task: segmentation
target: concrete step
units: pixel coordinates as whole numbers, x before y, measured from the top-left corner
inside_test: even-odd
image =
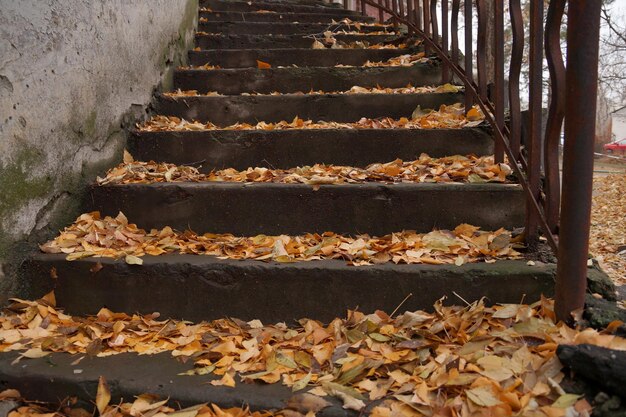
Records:
[[[221,10],[205,11],[200,10],[199,16],[210,21],[221,21],[236,22],[240,21],[247,22],[308,22],[315,23],[319,22],[326,23],[331,23],[332,20],[337,21],[347,18],[356,22],[374,22],[375,18],[367,16],[355,15],[347,13],[343,15],[339,14],[333,14],[318,12],[314,13],[272,12],[274,13],[256,12],[220,11]]]
[[[219,126],[228,126],[238,123],[248,123],[255,124],[259,121],[274,122],[285,120],[291,121],[297,116],[306,120],[346,122],[355,122],[364,117],[369,118],[390,117],[396,119],[403,117],[410,117],[416,107],[437,109],[443,104],[447,105],[463,102],[464,93],[425,93],[425,94],[333,94],[318,95],[296,94],[246,96],[186,96],[177,98],[161,95],[156,96],[155,110],[158,114],[205,122],[211,122]]]
[[[262,130],[232,131],[134,132],[130,142],[130,150],[137,160],[167,162],[183,165],[201,162],[200,170],[204,172],[231,167],[240,170],[253,166],[262,166],[270,168],[287,168],[321,163],[362,167],[378,161],[390,161],[395,159],[414,160],[423,152],[433,157],[443,157],[452,153],[464,155],[488,155],[493,153],[493,139],[486,130],[478,128],[419,130],[399,129],[370,129],[362,130],[348,129],[282,130],[266,131]]]
[[[255,68],[237,69],[217,69],[213,70],[193,69],[176,70],[174,74],[174,88],[184,90],[196,90],[202,94],[213,91],[223,94],[232,95],[254,92],[265,94],[277,91],[282,93],[307,92],[311,90],[334,91],[346,91],[356,85],[364,87],[375,87],[379,85],[387,88],[397,88],[404,87],[410,84],[414,86],[429,86],[441,84],[441,69],[436,61],[432,60],[427,63],[413,65],[409,67],[316,67],[259,69]]]
[[[256,2],[236,1],[214,0],[202,0],[199,5],[201,9],[206,8],[219,11],[246,12],[252,12],[260,10],[264,10],[280,12],[305,13],[319,13],[340,16],[357,16],[361,14],[355,11],[346,10],[340,7],[330,7],[326,4],[311,4],[291,2],[280,2],[274,1]]]
[[[206,34],[198,33],[195,38],[196,46],[202,49],[270,49],[311,48],[314,40],[310,35],[232,35]],[[397,35],[349,35],[339,34],[334,37],[341,42],[350,43],[359,41],[366,42],[370,45],[394,41],[400,39]],[[323,35],[320,35],[319,39],[323,39]]]
[[[330,185],[322,185],[317,189],[305,184],[215,182],[175,182],[165,183],[91,186],[87,200],[89,211],[96,210],[105,215],[116,216],[120,210],[141,228],[147,229],[169,227],[180,230],[190,229],[198,233],[230,233],[239,236],[321,233],[328,231],[351,235],[363,233],[380,236],[404,230],[428,232],[435,228],[453,229],[459,224],[468,223],[486,230],[496,230],[502,227],[510,230],[523,226],[525,201],[522,189],[519,185],[460,183],[409,183],[391,184],[377,183]]]
[[[378,309],[391,313],[409,293],[413,295],[402,305],[401,311],[432,310],[433,303],[445,295],[449,304],[459,304],[459,296],[471,303],[485,296],[487,303],[519,303],[523,293],[525,303],[532,303],[540,299],[541,294],[552,296],[556,265],[548,264],[527,265],[526,260],[514,261],[504,260],[493,263],[472,263],[461,265],[412,265],[387,263],[360,267],[350,266],[340,259],[290,263],[267,262],[248,260],[221,260],[211,256],[191,255],[143,256],[143,266],[129,265],[123,261],[106,258],[87,258],[67,262],[64,255],[36,254],[23,265],[24,278],[32,282],[30,298],[35,298],[54,288],[57,304],[73,315],[96,314],[103,305],[114,311],[149,313],[159,311],[162,318],[176,318],[195,321],[234,317],[244,320],[260,319],[263,323],[288,322],[304,317],[314,318],[326,323],[336,317],[344,317],[348,308],[370,313]],[[56,270],[56,279],[49,277],[52,267]],[[99,262],[102,267],[94,268]]]
[[[208,383],[217,378],[213,375],[198,376],[178,375],[194,368],[193,360],[185,361],[178,360],[168,352],[155,355],[139,355],[131,353],[102,357],[96,357],[85,355],[72,355],[65,353],[54,353],[44,358],[23,360],[17,365],[11,364],[20,354],[15,352],[0,353],[0,372],[3,377],[0,385],[1,389],[17,389],[26,398],[57,404],[62,398],[75,397],[78,401],[77,405],[89,410],[93,409],[100,375],[105,378],[111,391],[111,404],[120,403],[122,399],[132,403],[135,397],[147,393],[155,395],[161,399],[169,399],[169,404],[175,408],[192,406],[204,403],[214,403],[223,408],[240,407],[248,405],[253,411],[278,410],[286,407],[287,400],[293,396],[291,389],[281,384],[245,383],[238,381],[235,388],[223,386],[213,386]],[[326,397],[332,406],[320,410],[316,415],[320,417],[356,417],[359,413],[343,409],[340,402],[332,397]],[[72,364],[81,356],[85,357],[77,364]]]
[[[195,51],[189,51],[188,57],[189,65],[200,66],[207,64],[218,66],[222,68],[257,68],[257,60],[269,63],[274,67],[280,66],[317,67],[332,67],[339,64],[356,66],[360,66],[368,62],[381,62],[401,55],[418,53],[422,48],[415,48],[407,49],[312,49],[308,48],[294,49],[232,49],[222,50],[218,49]]]
[[[354,25],[321,23],[296,23],[274,22],[237,22],[223,21],[221,22],[200,22],[198,25],[198,31],[210,33],[216,33],[238,35],[281,35],[304,34],[317,34],[322,38],[325,31],[331,31],[336,32],[340,31],[369,33],[370,32],[394,32],[393,26],[388,28],[384,27],[368,25],[362,25],[357,29]]]

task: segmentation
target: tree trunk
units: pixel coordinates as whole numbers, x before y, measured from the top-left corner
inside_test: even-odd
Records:
[[[612,136],[612,121],[608,104],[606,99],[606,95],[602,88],[598,88],[598,96],[596,116],[595,147],[594,147],[596,152],[603,152],[603,145],[611,142]]]

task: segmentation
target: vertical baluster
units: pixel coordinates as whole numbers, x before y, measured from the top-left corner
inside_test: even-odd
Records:
[[[593,152],[595,129],[597,86],[599,36],[601,0],[569,1],[568,9],[567,57],[565,127],[565,139],[563,163],[563,196],[556,282],[555,309],[557,319],[572,322],[571,313],[584,307],[587,279],[587,261],[589,242],[590,219],[593,169]]]
[[[549,5],[546,22],[545,45],[545,52],[550,74],[550,87],[551,91],[544,147],[545,187],[546,200],[545,209],[547,223],[553,233],[557,232],[558,227],[560,195],[559,160],[559,147],[566,102],[565,91],[566,93],[565,67],[560,45],[561,23],[565,8],[566,0],[552,0]]]
[[[391,9],[392,9],[391,2],[391,0],[385,0],[385,4],[386,8]],[[395,27],[397,28],[397,21],[391,17],[391,20]]]
[[[459,22],[460,0],[452,0],[451,23],[451,54],[452,60],[455,65],[459,65],[459,37],[458,39]]]
[[[384,21],[384,13],[382,9],[380,8],[379,7],[378,13],[378,17],[379,23],[383,23]],[[378,5],[382,7],[383,5],[383,0],[378,0]]]
[[[524,45],[524,36],[523,17],[521,7],[520,0],[510,0],[510,14],[512,30],[512,43],[511,58],[509,76],[509,93],[510,115],[510,131],[509,144],[515,160],[519,158],[521,139],[521,119],[520,96],[520,76],[522,64]],[[513,163],[516,161],[509,161]]]
[[[416,25],[419,30],[423,30],[422,19],[422,9],[420,0],[415,0],[414,6],[415,18]]]
[[[400,16],[403,17],[405,16],[404,9],[405,11],[404,5],[404,1],[406,0],[398,0],[399,7],[398,11]]]
[[[431,26],[432,30],[431,37],[438,45],[440,44],[439,39],[438,21],[437,16],[437,0],[430,0],[430,14]]]
[[[447,57],[449,52],[448,36],[448,0],[442,0],[441,7],[442,24],[441,22],[442,30],[442,37],[441,35],[442,49],[443,52]],[[449,75],[450,73],[448,65],[444,62],[442,69],[442,84],[449,82]]]
[[[530,62],[529,67],[530,71],[529,102],[530,123],[529,138],[527,145],[528,157],[528,180],[532,197],[539,202],[540,192],[541,160],[542,114],[542,86],[543,78],[542,74],[543,66],[543,0],[531,0],[530,27],[530,47],[529,56]],[[536,246],[538,239],[538,219],[536,213],[532,210],[527,210],[526,223],[526,231],[527,245]]]
[[[467,78],[473,82],[473,14],[472,1],[468,0],[465,0],[464,5],[464,25],[465,57],[464,68]],[[465,108],[467,113],[473,105],[473,100],[471,95],[469,92],[471,85],[466,83],[465,88]]]
[[[481,100],[486,102],[488,100],[487,71],[486,65],[487,49],[487,32],[486,34],[487,26],[487,12],[484,0],[477,0],[478,24],[477,51],[477,59],[478,81],[479,92]]]
[[[502,132],[504,132],[505,122],[504,115],[505,111],[504,88],[504,9],[502,0],[496,0],[494,4],[494,39],[495,63],[495,99],[494,99],[496,126]],[[504,162],[504,144],[497,140],[494,145],[494,156],[496,164]]]
[[[414,17],[413,13],[412,0],[405,0],[407,1],[406,6],[407,11],[406,15],[407,19],[410,23],[414,23]],[[410,31],[409,31],[410,33],[412,32]]]
[[[423,14],[424,18],[423,25],[423,30],[426,37],[430,37],[431,35],[430,26],[431,28],[430,17],[430,4],[429,0],[423,0]],[[428,56],[430,53],[430,48],[426,45],[425,51]]]
[[[365,16],[367,15],[366,4],[364,0],[361,0],[361,13],[364,17]]]
[[[396,13],[397,15],[398,4],[398,0],[392,0],[392,10],[395,16]],[[394,24],[397,28],[399,22],[398,21],[398,20],[394,18]]]
[[[344,9],[348,10],[350,9],[349,4],[349,0],[343,0],[343,5]]]
[[[392,8],[391,7],[390,4],[390,0],[384,0],[385,7],[388,9]]]

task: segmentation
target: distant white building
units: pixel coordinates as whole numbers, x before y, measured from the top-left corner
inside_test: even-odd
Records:
[[[612,121],[612,129],[613,141],[622,139],[626,138],[626,106],[625,106],[618,109],[611,113]]]

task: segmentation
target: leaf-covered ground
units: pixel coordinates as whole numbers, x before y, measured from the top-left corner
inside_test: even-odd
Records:
[[[238,123],[228,126],[221,127],[210,122],[188,121],[174,116],[155,116],[144,123],[137,125],[137,129],[144,132],[161,131],[196,131],[219,130],[266,130],[305,129],[457,129],[478,126],[484,120],[484,116],[478,108],[474,108],[465,114],[464,106],[459,103],[454,105],[442,105],[438,111],[432,110],[417,108],[410,117],[403,117],[397,120],[387,117],[377,119],[363,118],[356,122],[341,122],[304,120],[296,116],[291,122],[283,121],[272,123],[261,121],[254,125],[246,123]]]
[[[215,404],[202,404],[184,409],[176,409],[167,405],[168,401],[149,394],[138,395],[133,402],[111,403],[111,391],[105,379],[101,378],[96,392],[92,393],[96,399],[95,404],[95,409],[89,411],[77,405],[77,401],[70,396],[61,404],[47,404],[36,401],[29,401],[21,396],[18,390],[8,389],[0,393],[0,403],[4,401],[19,402],[20,406],[8,413],[6,417],[92,417],[97,409],[101,417],[260,417],[283,416],[283,414],[268,412],[254,412],[246,408],[235,408],[223,409]]]
[[[513,248],[517,238],[513,238],[509,232],[503,229],[491,232],[480,231],[478,227],[465,224],[459,226],[452,231],[437,230],[424,234],[406,231],[379,237],[364,235],[352,237],[332,233],[297,235],[238,237],[228,234],[215,234],[207,233],[200,235],[188,230],[183,232],[175,231],[168,227],[146,231],[132,223],[120,212],[116,218],[109,217],[101,218],[98,212],[82,214],[72,225],[66,228],[54,239],[40,246],[42,252],[67,254],[68,261],[89,257],[125,258],[127,263],[142,264],[141,256],[148,254],[155,256],[171,253],[183,253],[215,256],[221,259],[249,259],[262,261],[293,262],[326,259],[340,259],[357,266],[390,262],[412,264],[453,264],[460,265],[470,262],[494,262],[499,259],[517,259],[522,256]]]
[[[21,361],[45,356],[51,352],[104,356],[129,352],[144,354],[171,352],[172,356],[194,361],[196,367],[184,375],[211,374],[216,377],[210,384],[234,387],[244,382],[278,383],[288,386],[296,393],[306,389],[312,398],[335,396],[342,400],[345,408],[358,410],[370,405],[371,415],[378,417],[397,416],[584,416],[590,409],[589,404],[578,396],[565,393],[559,384],[564,377],[556,352],[557,345],[587,343],[626,351],[626,339],[591,329],[578,330],[554,321],[553,303],[546,298],[532,305],[511,304],[488,307],[479,302],[460,307],[435,304],[433,313],[419,311],[388,315],[380,310],[370,315],[352,310],[345,319],[337,318],[327,325],[303,318],[295,328],[284,324],[266,325],[257,320],[245,322],[233,318],[195,324],[173,320],[158,320],[158,314],[143,316],[112,312],[106,309],[91,317],[72,317],[55,308],[54,294],[50,294],[38,301],[15,300],[0,318],[0,351],[19,351]],[[100,406],[106,409],[108,402],[104,391]]]
[[[601,266],[618,285],[626,285],[626,174],[614,174],[594,178],[594,192],[592,208],[592,219],[590,243],[590,252],[599,261]]]

